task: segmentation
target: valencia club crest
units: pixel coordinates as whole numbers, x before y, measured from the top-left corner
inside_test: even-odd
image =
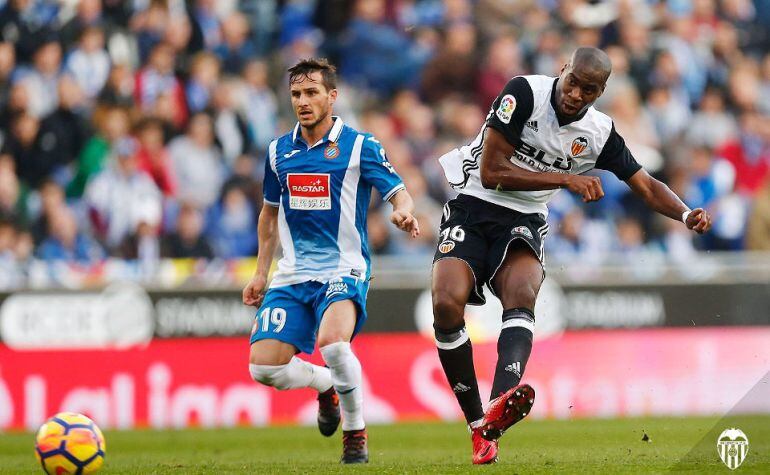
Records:
[[[573,157],[577,157],[584,153],[588,147],[588,141],[585,137],[581,136],[572,141],[571,148],[571,154]]]

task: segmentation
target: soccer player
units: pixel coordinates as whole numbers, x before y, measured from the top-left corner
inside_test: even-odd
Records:
[[[593,168],[609,170],[622,180],[655,211],[676,220],[683,220],[687,227],[701,234],[710,228],[712,218],[702,209],[690,210],[666,185],[650,176],[634,159],[608,116],[591,107],[603,92],[612,67],[606,53],[594,48],[578,48],[557,77],[521,76],[511,79],[495,101],[480,132],[472,143],[439,158],[448,181],[460,194],[445,205],[432,275],[432,295],[436,344],[444,372],[471,429],[474,464],[495,462],[502,433],[529,413],[536,394],[531,386],[520,383],[532,348],[535,302],[543,277],[543,241],[548,229],[546,203],[563,187],[588,202],[599,200],[604,195],[599,177],[582,175]],[[498,356],[488,410],[483,412],[472,357],[472,346],[464,326],[464,305],[484,303],[483,284],[501,300],[504,310],[497,348]]]
[[[366,321],[366,299],[370,276],[370,262],[367,241],[366,219],[372,186],[392,205],[391,223],[414,237],[419,236],[419,226],[413,215],[413,201],[400,178],[388,161],[381,145],[372,135],[356,131],[331,114],[337,96],[335,68],[323,59],[302,60],[288,71],[292,105],[298,121],[293,131],[271,142],[264,177],[264,204],[258,223],[259,248],[256,272],[243,291],[243,304],[259,307],[250,340],[249,370],[253,380],[280,390],[309,387],[317,390],[319,403],[318,424],[322,435],[331,436],[336,430],[342,413],[343,443],[342,463],[368,463],[367,437],[362,411],[362,379],[361,366],[349,343]],[[295,356],[299,352],[312,354],[316,341],[327,367],[316,366]],[[284,252],[268,289],[268,273],[278,241]]]

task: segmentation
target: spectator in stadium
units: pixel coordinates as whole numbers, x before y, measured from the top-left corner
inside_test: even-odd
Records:
[[[214,128],[217,144],[221,147],[225,163],[230,167],[236,158],[251,151],[252,143],[248,124],[241,111],[239,106],[242,102],[238,96],[240,89],[239,83],[233,79],[221,81],[216,87],[212,103],[214,112]]]
[[[489,108],[499,92],[511,77],[524,73],[521,49],[513,34],[505,34],[495,38],[487,49],[485,59],[478,72],[476,83],[476,92],[478,105],[485,111]]]
[[[670,89],[666,87],[661,86],[659,87],[653,87],[648,94],[647,101],[647,111],[655,127],[657,135],[659,136],[663,147],[671,146],[678,142],[689,123],[691,115],[690,107],[684,102],[677,100],[672,94]]]
[[[98,101],[100,104],[118,106],[128,108],[133,108],[134,104],[135,77],[129,65],[125,64],[115,64],[110,71],[107,83],[99,95]]]
[[[212,53],[205,51],[201,51],[192,58],[190,66],[190,76],[187,81],[186,92],[187,103],[191,113],[199,112],[209,107],[213,92],[220,78],[220,64],[218,58]]]
[[[249,36],[250,30],[248,19],[241,13],[233,12],[221,22],[222,43],[214,48],[214,52],[221,60],[223,70],[230,74],[239,74],[242,70],[248,60],[256,56],[256,48]]]
[[[93,240],[78,229],[78,224],[74,213],[68,207],[63,207],[49,217],[47,235],[38,248],[37,253],[40,258],[46,261],[67,261],[83,265],[93,264],[104,258],[105,254],[97,242]]]
[[[0,216],[6,217],[18,222],[26,219],[26,201],[24,191],[15,173],[15,167],[12,156],[7,155],[0,155]]]
[[[113,106],[100,106],[92,112],[93,124],[98,132],[90,138],[82,147],[78,156],[75,175],[67,187],[67,197],[80,198],[90,177],[99,172],[104,168],[112,147],[121,139],[127,137],[130,129],[130,119],[127,111],[121,107]]]
[[[188,204],[182,204],[177,219],[175,232],[163,237],[161,244],[161,256],[173,258],[205,258],[210,259],[215,257],[211,247],[203,233],[203,218],[199,209],[192,205]]]
[[[134,89],[134,100],[141,110],[146,113],[154,110],[157,101],[164,96],[168,98],[167,106],[171,109],[167,112],[173,119],[174,126],[179,128],[186,122],[187,113],[184,88],[174,73],[174,51],[167,43],[159,43],[152,48],[147,65],[136,74]]]
[[[226,189],[231,186],[238,186],[243,190],[252,207],[256,210],[261,210],[263,205],[262,194],[262,185],[256,178],[255,168],[258,164],[254,158],[248,155],[243,155],[237,158],[232,168],[232,174],[227,179],[221,188]]]
[[[746,249],[754,251],[770,251],[770,179],[768,179],[757,194],[754,200],[753,205],[748,221],[746,237]]]
[[[358,87],[365,87],[380,95],[385,96],[403,87],[415,86],[419,83],[420,71],[431,53],[418,49],[408,37],[386,22],[386,6],[384,0],[361,0],[356,3],[353,17],[344,35],[344,43],[341,49],[342,60],[341,75],[348,82]]]
[[[63,75],[58,82],[58,92],[59,100],[57,108],[42,120],[40,126],[40,133],[44,145],[50,147],[57,163],[63,166],[68,165],[75,160],[92,133],[90,125],[82,114],[85,108],[85,97],[82,90],[71,76]],[[69,180],[69,170],[67,170],[67,178],[63,182]]]
[[[193,115],[190,119],[186,134],[177,137],[170,142],[168,148],[169,154],[178,184],[178,199],[195,205],[202,209],[206,209],[217,200],[226,172],[222,159],[221,152],[214,143],[213,124],[211,117],[207,113],[200,112]]]
[[[19,67],[14,74],[14,80],[23,81],[28,88],[29,94],[29,107],[28,112],[39,118],[46,116],[56,108],[58,102],[57,85],[61,68],[62,53],[61,46],[53,34],[40,38],[38,45],[34,52],[32,65],[28,67]]]
[[[200,38],[194,37],[191,23],[187,14],[171,15],[165,29],[163,40],[173,51],[175,72],[185,73],[190,70],[190,63],[191,57],[201,49]]]
[[[475,82],[478,72],[478,61],[475,52],[477,34],[475,26],[471,23],[460,23],[450,25],[446,32],[443,46],[426,65],[421,78],[421,94],[429,104],[435,104],[451,95],[463,95],[475,90]]]
[[[43,136],[40,132],[40,120],[29,113],[20,113],[13,118],[11,123],[10,134],[3,145],[3,153],[7,153],[14,158],[16,172],[19,178],[28,186],[36,189],[44,178],[54,174],[60,170],[62,164],[58,162],[58,156],[53,141]]]
[[[135,36],[138,49],[140,62],[144,63],[148,61],[152,62],[153,51],[162,41],[170,16],[168,2],[162,2],[154,1],[143,4],[134,5],[135,8],[139,7],[130,20],[131,29]],[[173,57],[170,62],[173,64]]]
[[[735,190],[747,196],[753,196],[764,183],[770,172],[770,140],[766,140],[770,137],[764,130],[770,125],[767,118],[762,116],[756,112],[745,112],[740,117],[740,128],[739,137],[724,144],[717,151],[717,155],[723,158],[732,164],[735,170]]]
[[[223,188],[221,199],[210,209],[207,219],[207,230],[206,234],[217,256],[228,259],[252,256],[256,254],[258,248],[256,211],[242,188],[234,184]]]
[[[726,111],[723,93],[718,88],[711,87],[706,89],[701,99],[698,110],[694,113],[687,126],[686,135],[686,141],[691,145],[708,147],[712,149],[716,149],[728,141],[734,139],[737,135],[738,129],[736,121],[733,115]]]
[[[16,66],[15,50],[13,44],[9,42],[0,42],[0,110],[4,110],[8,102],[12,85],[11,80],[12,73]]]
[[[643,165],[645,169],[655,174],[664,167],[663,158],[658,151],[660,140],[650,114],[642,107],[640,95],[633,87],[628,87],[622,90],[618,90],[610,100],[607,114],[612,115],[617,132],[623,136],[629,149],[636,159]]]
[[[134,134],[137,139],[139,147],[137,154],[139,169],[148,174],[166,197],[176,196],[177,191],[177,180],[171,159],[165,145],[165,136],[163,123],[160,119],[153,117],[144,117],[134,128]]]
[[[153,181],[147,174],[140,170],[137,158],[138,147],[133,139],[122,139],[114,146],[114,158],[110,158],[111,164],[92,179],[87,185],[84,197],[95,233],[110,251],[114,251],[120,244],[136,227],[141,218],[147,215],[147,208],[155,208],[159,220],[162,207],[162,194]]]
[[[245,114],[248,122],[250,134],[258,153],[263,154],[267,149],[270,142],[278,130],[278,105],[276,96],[269,86],[268,81],[268,66],[263,60],[251,60],[245,67],[243,72],[246,100]]]
[[[78,0],[76,14],[65,23],[61,29],[61,36],[62,44],[65,49],[69,49],[79,42],[82,44],[82,36],[84,32],[94,28],[100,31],[105,25],[105,19],[102,13],[102,2],[99,0]],[[102,37],[102,44],[104,40]]]
[[[89,26],[83,30],[79,37],[78,46],[69,53],[65,61],[65,72],[74,78],[89,100],[95,99],[104,87],[110,74],[111,62],[109,55],[104,48],[105,44],[104,32],[99,26]]]
[[[156,270],[161,253],[160,228],[160,209],[154,206],[145,206],[140,208],[138,214],[135,228],[123,240],[119,247],[118,254],[121,258],[133,261],[137,261],[147,277],[150,278],[155,274],[151,273]]]
[[[0,35],[3,40],[14,44],[16,49],[16,56],[20,62],[30,62],[37,43],[36,35],[47,33],[47,29],[31,21],[30,14],[34,3],[30,0],[7,0],[4,4],[0,13]]]
[[[713,151],[706,147],[691,147],[688,154],[690,158],[688,169],[689,180],[686,186],[684,197],[688,205],[692,207],[700,207],[708,209],[713,209],[721,198],[732,192],[735,181],[735,169],[729,162],[713,155]]]
[[[16,227],[11,219],[0,215],[0,268],[8,268],[15,260],[13,253],[13,244],[17,235]]]
[[[221,22],[215,10],[215,0],[195,0],[192,11],[192,15],[202,33],[205,49],[212,50],[221,44],[222,40]]]
[[[64,191],[60,185],[51,179],[46,179],[41,184],[37,193],[37,198],[38,204],[35,210],[34,220],[30,228],[31,234],[36,245],[39,245],[48,234],[50,225],[51,216],[57,213],[62,209],[67,207]]]

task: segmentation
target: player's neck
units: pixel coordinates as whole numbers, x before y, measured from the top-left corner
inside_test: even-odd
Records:
[[[329,114],[322,120],[314,125],[310,129],[303,126],[300,127],[302,139],[308,144],[308,147],[312,147],[326,135],[333,126],[334,120],[331,114]]]

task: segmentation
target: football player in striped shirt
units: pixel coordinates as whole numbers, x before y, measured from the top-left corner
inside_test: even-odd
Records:
[[[264,204],[258,223],[259,250],[256,273],[243,291],[243,303],[259,307],[250,340],[249,371],[254,380],[281,390],[309,387],[319,391],[318,425],[323,435],[330,436],[336,431],[342,411],[343,447],[342,463],[368,463],[367,437],[362,411],[362,367],[351,348],[350,341],[361,329],[366,319],[366,299],[371,273],[367,237],[367,214],[372,187],[392,206],[391,223],[415,238],[419,233],[419,226],[413,214],[413,201],[376,138],[345,125],[341,118],[331,115],[337,95],[335,68],[324,60],[302,60],[289,70],[291,100],[298,121],[292,131],[271,142],[264,176]],[[327,367],[317,366],[295,356],[299,352],[312,354],[316,342]],[[284,254],[268,288],[268,274],[279,241]]]

